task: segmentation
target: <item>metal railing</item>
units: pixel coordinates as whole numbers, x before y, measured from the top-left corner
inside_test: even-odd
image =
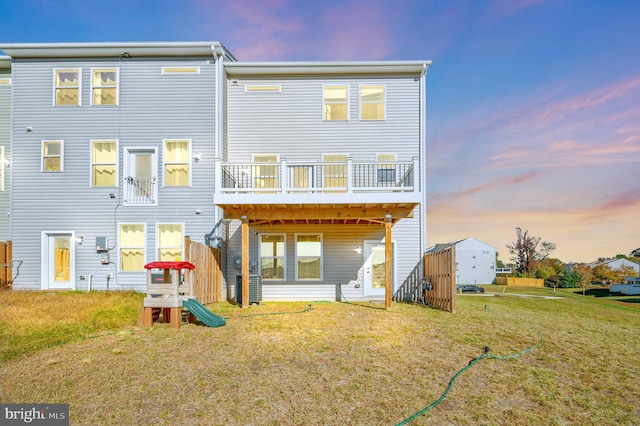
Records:
[[[328,192],[414,192],[420,189],[416,187],[418,162],[415,158],[412,162],[354,162],[350,160],[343,162],[290,162],[284,161],[269,163],[247,163],[221,162],[216,169],[220,174],[216,180],[219,192],[228,193],[276,193],[280,192],[293,193]]]
[[[123,199],[126,204],[133,205],[151,205],[156,204],[156,177],[146,178],[141,178],[128,176],[124,178],[124,197]]]

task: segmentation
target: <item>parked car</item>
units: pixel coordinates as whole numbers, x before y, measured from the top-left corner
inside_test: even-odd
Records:
[[[484,288],[474,285],[457,285],[455,290],[459,293],[484,293]]]

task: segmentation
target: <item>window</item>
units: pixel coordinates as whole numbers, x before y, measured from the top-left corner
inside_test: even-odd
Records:
[[[157,224],[157,259],[160,261],[182,261],[183,257],[183,244],[184,240],[183,235],[183,224],[179,223],[170,223],[166,224]]]
[[[42,141],[42,171],[49,172],[59,172],[63,171],[63,141]]]
[[[346,191],[347,183],[347,163],[348,154],[323,154],[322,158],[324,163],[323,166],[323,182],[324,188],[340,188]],[[330,164],[335,163],[337,164]]]
[[[119,224],[119,270],[123,272],[144,271],[145,257],[145,244],[146,224],[142,223],[136,223],[132,224]]]
[[[395,162],[396,160],[396,154],[378,153],[380,154],[376,154],[377,168],[377,183],[385,186],[389,185],[394,186],[396,179],[396,171],[395,164],[387,164],[381,163],[386,161]]]
[[[118,186],[117,171],[118,145],[116,140],[91,140],[91,185],[94,187],[113,187]]]
[[[118,105],[118,84],[119,70],[116,68],[102,68],[100,69],[92,69],[91,72],[92,77],[91,80],[92,105]]]
[[[61,106],[80,105],[81,81],[80,77],[81,73],[81,69],[54,69],[54,105]]]
[[[281,86],[279,85],[246,85],[245,88],[245,92],[281,92]]]
[[[260,269],[262,278],[266,280],[285,280],[285,234],[262,234],[259,236],[260,240],[260,244],[259,248],[260,252]]]
[[[362,85],[360,88],[360,120],[385,120],[385,87],[381,85],[369,86],[371,85]]]
[[[254,184],[254,188],[258,189],[267,188],[277,188],[279,185],[279,173],[278,175],[279,168],[277,164],[279,160],[279,156],[276,154],[253,154],[253,163],[275,163],[272,165],[253,165]]]
[[[164,186],[190,186],[190,150],[191,140],[163,140],[164,150],[163,158],[164,166]]]
[[[296,280],[322,280],[322,235],[318,234],[296,234]]]
[[[123,204],[128,206],[139,205],[153,206],[157,204],[157,190],[156,179],[158,167],[156,149],[144,147],[137,148],[131,147],[127,147],[124,151],[124,159],[123,172],[124,176],[123,193]]]
[[[9,78],[0,78],[0,86],[3,85],[11,85],[11,79]]]
[[[325,85],[323,88],[323,104],[324,106],[323,119],[327,121],[342,120],[349,120],[348,111],[348,85]]]
[[[200,67],[195,66],[197,67],[162,67],[161,72],[161,74],[199,74],[200,72]]]

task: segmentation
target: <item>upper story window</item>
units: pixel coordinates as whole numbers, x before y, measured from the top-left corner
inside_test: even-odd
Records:
[[[118,169],[117,165],[118,161],[118,145],[116,140],[91,140],[91,185],[94,187],[114,187],[118,185],[117,173]]]
[[[118,105],[118,88],[119,70],[116,68],[100,68],[91,70],[91,83],[92,87],[91,91],[92,95],[92,105]]]
[[[0,78],[0,86],[5,85],[11,85],[11,78]]]
[[[63,141],[42,141],[42,160],[41,167],[43,172],[59,172],[63,171]]]
[[[253,165],[254,186],[256,189],[265,188],[277,188],[279,185],[279,168],[277,164],[279,160],[279,156],[276,154],[253,154],[253,163],[267,163],[264,165]],[[271,165],[267,165],[269,163],[274,163]]]
[[[164,186],[190,186],[190,148],[191,142],[188,138],[184,140],[163,140],[164,149],[163,153],[164,173]]]
[[[81,105],[81,69],[76,68],[74,69],[54,69],[54,105],[60,106]]]
[[[200,67],[196,66],[194,67],[162,67],[161,72],[161,74],[199,74],[200,72]]]
[[[259,246],[260,256],[260,270],[262,278],[266,280],[285,280],[285,234],[262,234],[259,236],[260,240]]]
[[[245,92],[281,92],[281,86],[279,85],[266,85],[262,84],[264,85],[246,85],[245,88]]]
[[[323,120],[330,121],[340,120],[344,121],[349,119],[348,110],[348,98],[349,93],[347,85],[325,85],[323,88]]]
[[[385,120],[385,86],[381,85],[360,85],[360,120]]]

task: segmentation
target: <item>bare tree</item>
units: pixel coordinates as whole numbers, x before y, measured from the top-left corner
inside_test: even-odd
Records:
[[[556,248],[555,244],[547,241],[541,242],[541,238],[530,236],[527,229],[524,231],[518,227],[516,229],[517,236],[516,241],[506,246],[513,257],[509,258],[515,263],[517,272],[524,275],[531,275],[535,270],[538,262],[543,260]]]

